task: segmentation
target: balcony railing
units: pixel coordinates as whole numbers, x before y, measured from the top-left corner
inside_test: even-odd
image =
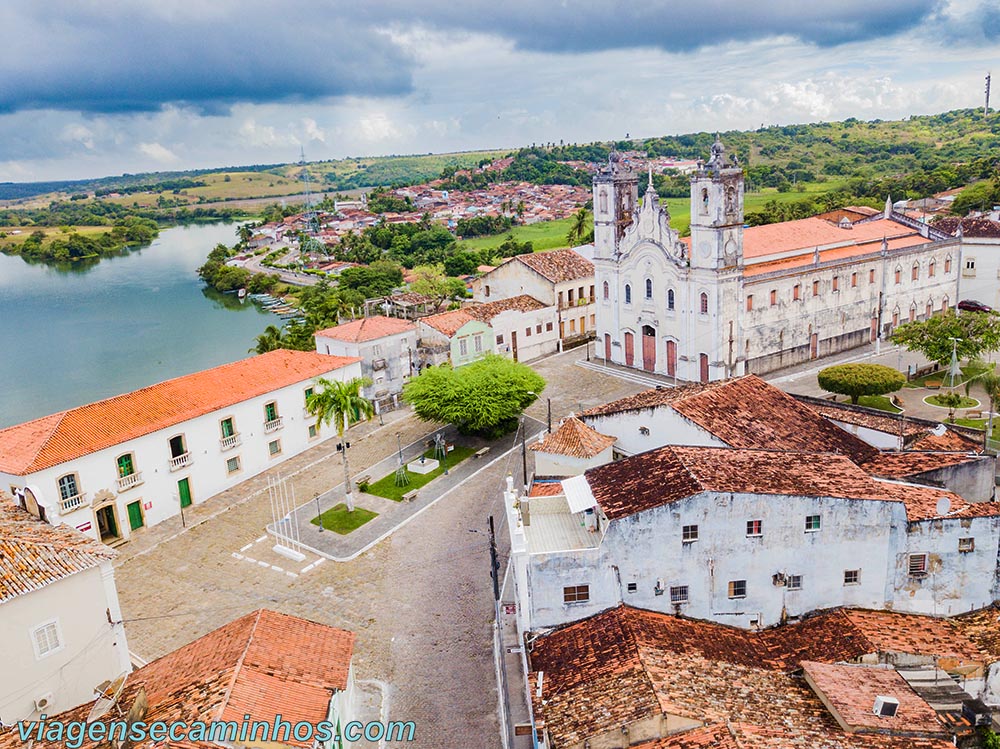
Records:
[[[271,433],[283,428],[283,417],[279,416],[277,418],[270,420],[264,422],[264,429],[265,433]]]
[[[119,492],[123,492],[128,490],[143,483],[141,472],[134,472],[131,474],[122,476],[117,479],[118,489]]]
[[[85,502],[85,493],[79,493],[72,496],[59,499],[59,514],[65,514],[81,507]]]
[[[241,437],[239,433],[227,436],[220,439],[220,448],[224,451],[231,449],[241,444]]]
[[[172,472],[178,470],[191,464],[192,460],[191,456],[189,452],[185,452],[180,455],[171,458],[169,462],[169,468]]]

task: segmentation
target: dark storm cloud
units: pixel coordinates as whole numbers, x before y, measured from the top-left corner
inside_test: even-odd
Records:
[[[58,109],[97,113],[153,111],[167,104],[192,107],[206,114],[225,114],[233,103],[304,102],[346,95],[400,95],[410,92],[413,61],[382,29],[405,30],[416,26],[499,35],[523,49],[570,53],[650,46],[680,52],[729,41],[751,41],[785,34],[821,47],[893,35],[920,22],[934,11],[937,0],[841,0],[823,3],[798,0],[633,0],[629,2],[578,0],[419,0],[283,0],[48,0],[6,0],[0,8],[0,27],[6,31],[0,55],[0,113],[31,109]]]
[[[0,25],[5,31],[0,53],[0,113],[26,109],[62,109],[104,113],[151,111],[169,103],[192,107],[209,114],[226,113],[230,104],[301,101],[341,95],[395,95],[410,91],[412,61],[383,34],[346,18],[329,7],[316,15],[306,3],[281,3],[169,0],[152,3],[63,0],[42,3],[35,0],[15,0],[0,7]]]

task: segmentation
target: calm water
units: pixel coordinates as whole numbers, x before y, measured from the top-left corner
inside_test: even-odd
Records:
[[[215,224],[165,229],[151,246],[122,256],[104,259],[88,268],[58,269],[25,263],[20,257],[0,257],[0,426],[10,425],[248,356],[253,340],[268,324],[279,324],[279,319],[248,302],[242,306],[233,294],[225,295],[206,289],[195,272],[218,241],[230,244],[236,241],[234,224]]]

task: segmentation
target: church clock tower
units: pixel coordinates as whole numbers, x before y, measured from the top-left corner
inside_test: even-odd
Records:
[[[735,158],[727,159],[724,146],[717,136],[711,150],[711,157],[708,163],[698,169],[691,177],[691,265],[698,268],[721,269],[743,265],[742,248],[742,238],[744,219],[744,180],[742,170],[736,162]]]
[[[622,162],[618,152],[612,152],[607,166],[602,168],[593,178],[594,252],[595,259],[616,259],[621,250],[621,243],[627,229],[632,223],[636,213],[638,201],[638,176]]]

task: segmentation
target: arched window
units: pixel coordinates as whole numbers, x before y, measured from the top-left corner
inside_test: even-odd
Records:
[[[936,263],[933,259],[929,261],[928,268],[928,277],[935,277]]]
[[[945,274],[950,273],[951,269],[951,264],[952,260],[950,255],[945,258],[944,266],[944,270]]]
[[[675,310],[675,294],[673,289],[669,289],[667,293],[667,310]]]
[[[650,301],[653,297],[653,287],[652,280],[648,278],[645,281],[645,299]]]
[[[599,209],[601,213],[607,213],[608,209],[607,198],[607,194],[606,190],[602,189],[599,194]]]
[[[949,308],[949,299],[946,295],[942,301],[942,312],[947,312]]]
[[[917,312],[916,304],[911,302],[911,306],[909,312],[909,319],[911,322],[915,321]]]
[[[609,297],[609,283],[606,281],[604,281],[602,287],[603,299],[608,301]]]
[[[707,293],[703,292],[700,295],[700,314],[708,314],[709,308],[709,301]]]
[[[902,270],[900,266],[897,266],[894,273],[894,281],[897,285],[901,283],[901,274]]]
[[[625,288],[625,304],[631,304],[631,285],[626,283]]]
[[[702,188],[701,193],[701,205],[702,203],[701,212],[703,213],[708,213],[709,195],[707,188]]]
[[[911,273],[911,280],[915,281],[919,279],[919,262],[914,262]]]

